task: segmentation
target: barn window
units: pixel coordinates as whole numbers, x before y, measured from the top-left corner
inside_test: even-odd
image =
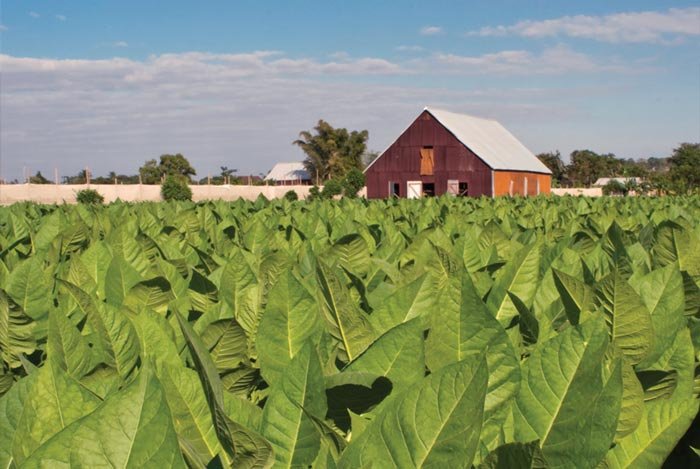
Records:
[[[468,183],[466,182],[459,182],[458,191],[458,196],[464,197],[468,196]]]
[[[389,196],[392,197],[400,197],[400,183],[392,181],[389,181]]]
[[[420,151],[421,162],[420,171],[420,175],[433,175],[434,159],[434,151],[432,146],[424,146]]]
[[[423,183],[422,186],[422,190],[423,194],[421,194],[425,197],[431,197],[435,195],[435,184],[433,183]]]

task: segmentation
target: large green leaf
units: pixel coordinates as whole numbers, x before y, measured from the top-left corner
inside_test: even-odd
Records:
[[[508,443],[497,448],[490,453],[478,467],[478,469],[545,469],[549,467],[539,447],[539,441],[535,441],[528,443]]]
[[[27,315],[36,320],[44,316],[48,313],[51,288],[44,272],[43,261],[34,256],[23,261],[15,268],[10,273],[5,289],[8,295],[21,309]]]
[[[594,297],[593,290],[581,280],[556,269],[552,269],[552,272],[555,285],[559,293],[568,318],[571,324],[575,325],[579,324],[580,314],[592,306],[592,302]]]
[[[517,399],[516,426],[516,438],[523,442],[538,438],[544,455],[551,467],[594,467],[601,461],[611,444],[615,435],[622,394],[622,375],[619,358],[606,383],[603,378],[602,366],[609,342],[607,331],[603,320],[590,320],[579,326],[571,327],[552,339],[539,345],[524,365],[521,389]]]
[[[660,467],[689,427],[697,414],[699,401],[693,396],[693,385],[695,370],[694,350],[688,329],[679,332],[671,347],[667,348],[661,358],[651,366],[655,369],[670,369],[677,370],[677,384],[671,395],[644,401],[644,415],[635,431],[618,441],[615,446],[609,453],[606,460],[610,467]]]
[[[374,331],[367,317],[351,297],[337,270],[325,266],[322,262],[318,260],[317,267],[317,279],[323,303],[322,309],[326,318],[330,333],[337,340],[348,361],[352,361],[374,341]]]
[[[482,422],[484,399],[486,394],[488,373],[486,362],[483,357],[474,355],[464,360],[444,367],[390,402],[358,438],[352,441],[343,454],[339,463],[339,468],[369,467],[376,464],[385,467],[432,467],[469,468],[476,452]]]
[[[90,371],[94,366],[93,354],[86,340],[61,309],[57,309],[52,310],[49,316],[49,326],[47,346],[47,352],[51,359],[62,366],[70,375],[77,379],[79,379]]]
[[[138,338],[131,323],[124,310],[106,303],[95,303],[91,297],[78,287],[67,282],[59,281],[60,286],[73,297],[80,310],[87,318],[87,324],[94,334],[93,343],[93,350],[96,355],[95,359],[115,368],[122,378],[127,378],[136,367],[139,357],[139,345]]]
[[[520,385],[520,365],[508,335],[496,318],[489,313],[476,291],[469,274],[462,269],[459,275],[452,275],[437,301],[437,308],[431,315],[431,330],[425,343],[426,351],[426,362],[431,371],[435,371],[446,365],[465,359],[468,355],[484,353],[489,368],[488,387],[484,408],[484,426],[482,430],[481,441],[486,448],[493,449],[501,443],[498,438],[505,415],[502,410],[516,394]]]
[[[641,366],[650,364],[657,360],[666,348],[671,346],[677,333],[686,323],[684,315],[684,301],[683,278],[676,264],[674,263],[637,278],[633,277],[630,281],[631,285],[639,295],[642,301],[650,313],[654,335],[651,347]]]
[[[84,388],[68,375],[56,364],[50,361],[38,370],[27,391],[22,402],[21,418],[17,419],[15,432],[6,436],[11,443],[13,460],[16,464],[20,464],[45,442],[75,421],[93,411],[99,404],[99,399]]]
[[[233,312],[236,319],[249,334],[254,334],[256,330],[259,319],[257,310],[253,300],[257,295],[258,282],[254,273],[244,255],[240,250],[235,250],[231,258],[224,267],[221,274],[219,290],[221,299],[229,305]]]
[[[286,371],[292,359],[307,341],[315,341],[322,329],[318,308],[313,297],[290,269],[280,275],[269,293],[266,306],[258,330],[257,344],[258,356],[262,374],[268,383],[277,383]]]
[[[42,329],[42,322],[34,321],[10,301],[2,290],[0,290],[0,358],[10,366],[15,367],[20,366],[19,358],[20,354],[32,354],[37,347],[37,330]]]
[[[70,425],[35,451],[22,467],[31,468],[54,467],[59,465],[85,467],[152,468],[186,468],[185,464],[178,447],[177,437],[162,386],[149,368],[145,367],[140,373],[140,377],[119,393],[112,396],[94,412]]]
[[[421,323],[417,318],[406,323],[401,324],[391,329],[374,342],[371,346],[344,369],[342,373],[350,373],[361,372],[388,378],[393,386],[392,393],[399,393],[425,376],[423,333]]]
[[[142,354],[144,358],[153,362],[156,375],[162,383],[168,405],[171,411],[180,446],[188,461],[200,461],[205,464],[217,455],[221,447],[218,441],[203,388],[196,372],[183,366],[175,344],[170,336],[173,331],[165,319],[150,311],[144,311],[133,320],[141,342]]]
[[[542,254],[542,247],[540,243],[535,243],[524,247],[511,258],[496,281],[487,299],[487,305],[490,311],[504,327],[508,326],[513,318],[518,314],[517,309],[509,297],[508,292],[513,293],[528,307],[532,304],[540,276],[540,266]]]
[[[223,395],[223,388],[215,366],[204,345],[189,323],[176,311],[175,315],[183,333],[205,393],[215,431],[224,452],[221,457],[237,467],[269,467],[273,462],[273,454],[270,444],[256,432],[233,420],[226,414]]]
[[[280,381],[273,388],[264,408],[261,427],[262,434],[269,440],[274,451],[275,467],[292,467],[307,466],[314,461],[320,448],[320,436],[307,414],[324,419],[327,409],[324,381],[319,358],[312,344],[307,342],[292,359]]]
[[[622,352],[626,358],[633,365],[638,363],[645,358],[652,346],[654,334],[651,317],[646,307],[639,296],[622,276],[619,271],[615,270],[603,279],[598,285],[596,293],[596,299],[604,314],[611,335],[612,341]]]
[[[110,304],[116,306],[120,306],[133,286],[140,282],[142,279],[137,270],[123,258],[119,256],[115,256],[110,263],[106,273],[105,284],[105,291],[106,301]]]

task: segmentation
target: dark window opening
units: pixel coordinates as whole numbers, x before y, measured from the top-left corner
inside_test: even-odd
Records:
[[[468,195],[468,183],[466,182],[459,182],[458,190],[458,194],[456,195],[463,197],[467,197]]]
[[[423,196],[426,197],[431,197],[435,196],[435,184],[433,183],[424,183],[422,184],[422,188]]]
[[[396,182],[391,182],[390,185],[390,196],[393,197],[400,197],[400,183]]]

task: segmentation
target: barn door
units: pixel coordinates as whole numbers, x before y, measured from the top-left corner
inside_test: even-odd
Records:
[[[459,195],[459,181],[457,180],[448,180],[447,183],[447,194],[452,196],[456,196]]]
[[[416,198],[420,198],[422,195],[422,181],[407,181],[407,198],[411,199]]]

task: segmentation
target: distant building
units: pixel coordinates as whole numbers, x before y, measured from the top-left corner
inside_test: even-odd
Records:
[[[311,185],[311,177],[301,162],[289,162],[285,163],[277,163],[270,171],[264,179],[266,181],[271,181],[278,185]]]
[[[447,194],[459,196],[537,195],[550,193],[551,171],[515,137],[496,121],[426,107],[415,121],[403,132],[391,146],[374,160],[365,170],[368,198],[404,197],[411,198]]]
[[[640,177],[613,177],[611,178],[601,178],[597,179],[593,186],[594,187],[603,187],[610,183],[611,181],[615,181],[621,184],[626,184],[630,181],[637,185],[641,184],[645,180]]]

